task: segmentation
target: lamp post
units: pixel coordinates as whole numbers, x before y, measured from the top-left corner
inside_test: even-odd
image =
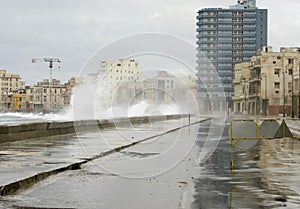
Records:
[[[291,88],[292,92],[292,96],[291,94],[292,98],[292,99],[291,103],[292,101],[291,107],[292,105],[291,109],[292,107],[292,111],[291,115],[292,113],[291,117],[294,118],[294,90],[293,86],[294,88],[293,82],[294,84],[294,70],[292,69],[291,68],[292,72],[292,81],[291,86],[292,90]]]

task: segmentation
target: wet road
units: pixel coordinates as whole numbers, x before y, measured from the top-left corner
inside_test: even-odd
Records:
[[[53,176],[16,196],[0,197],[0,207],[7,208],[135,208],[264,208],[300,208],[300,141],[295,139],[261,140],[253,146],[244,149],[234,148],[231,156],[227,130],[220,138],[218,134],[222,129],[224,124],[206,122],[185,128],[157,137],[104,157],[92,161],[84,165],[78,170],[69,171]],[[89,156],[116,145],[122,144],[124,140],[137,140],[146,135],[161,131],[162,124],[150,127],[141,126],[131,129],[125,128],[107,131],[103,135],[106,140],[102,141],[96,140],[99,136],[95,133],[87,133],[68,140],[59,140],[55,143],[66,143],[59,146],[53,142],[52,147],[56,147],[50,155],[57,156],[46,160],[57,159],[64,163]],[[235,169],[231,172],[230,165],[231,158],[234,160]],[[32,168],[34,163],[28,163],[28,167]],[[65,148],[64,152],[60,153],[61,148]],[[90,142],[95,146],[89,146]],[[84,146],[84,152],[80,152]]]

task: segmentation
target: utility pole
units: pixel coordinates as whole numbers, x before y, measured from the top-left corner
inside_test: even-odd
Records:
[[[287,116],[286,115],[286,102],[285,89],[286,89],[285,84],[285,70],[287,69],[283,69],[283,98],[284,108],[283,117]]]
[[[50,93],[49,91],[50,107],[50,112],[52,109],[52,93],[53,81],[52,83],[53,79],[53,64],[55,63],[59,63],[61,62],[59,58],[45,58],[41,59],[37,58],[32,58],[32,63],[41,62],[48,62],[49,64],[50,77],[49,82],[49,89]]]
[[[246,78],[242,78],[243,84],[244,99],[244,109],[243,114],[247,114],[247,106],[246,102],[247,104],[246,91]]]
[[[294,78],[294,70],[293,68],[292,71],[292,82],[291,86],[292,90],[292,105],[291,103],[292,108],[292,112],[291,115],[292,113],[291,117],[294,118],[294,84],[293,86]],[[294,64],[293,67],[294,68]]]
[[[300,120],[300,62],[298,59],[298,117]]]
[[[263,112],[264,116],[267,116],[268,104],[267,89],[267,77],[266,73],[263,73],[261,74],[264,79],[264,92],[263,107]]]

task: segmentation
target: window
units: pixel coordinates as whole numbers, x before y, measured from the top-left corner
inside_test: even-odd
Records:
[[[275,91],[276,94],[279,94],[279,91]]]
[[[288,64],[293,64],[293,59],[288,59]]]
[[[280,82],[275,82],[274,85],[275,88],[278,89],[280,88]]]
[[[288,73],[289,75],[293,75],[293,69],[288,69]]]
[[[276,64],[276,61],[273,61],[273,64]]]
[[[280,69],[274,69],[274,75],[279,75],[280,71]]]

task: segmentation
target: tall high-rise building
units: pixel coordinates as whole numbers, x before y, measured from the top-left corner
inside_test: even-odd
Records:
[[[256,0],[247,0],[241,1],[239,0],[236,5],[231,6],[228,8],[206,8],[199,10],[197,18],[197,64],[199,89],[199,96],[205,110],[227,110],[231,105],[231,98],[233,94],[233,76],[234,64],[249,61],[251,56],[255,55],[258,50],[267,45],[267,9],[258,9],[256,6]]]

